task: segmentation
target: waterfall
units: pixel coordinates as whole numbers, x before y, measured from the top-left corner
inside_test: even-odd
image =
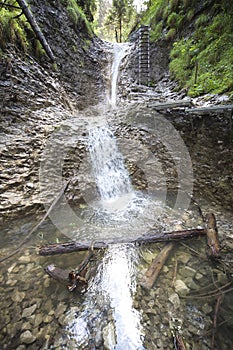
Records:
[[[117,101],[117,84],[120,66],[122,60],[125,56],[129,47],[129,44],[127,43],[115,43],[113,49],[113,61],[111,73],[111,93],[110,104],[113,106],[115,106]]]
[[[93,173],[100,194],[101,200],[105,207],[111,207],[114,203],[119,205],[122,204],[122,198],[129,197],[133,194],[133,190],[127,170],[125,167],[123,158],[118,149],[117,143],[112,131],[105,126],[98,126],[89,131],[89,150],[91,158]]]

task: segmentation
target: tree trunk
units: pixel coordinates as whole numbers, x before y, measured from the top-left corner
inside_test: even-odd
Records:
[[[101,241],[97,241],[93,243],[93,249],[107,248],[109,244],[129,243],[142,244],[162,242],[176,241],[182,239],[189,239],[194,237],[205,236],[206,234],[206,229],[194,229],[179,231],[175,231],[168,233],[160,234],[152,230],[146,234],[138,238],[134,239],[116,239]],[[47,246],[43,246],[39,248],[39,254],[44,256],[47,255],[63,254],[71,252],[78,251],[88,250],[92,243],[93,242],[86,242],[82,243],[76,242],[66,242],[62,243],[57,243],[51,244]]]
[[[47,41],[39,27],[36,21],[25,0],[17,0],[18,3],[20,7],[21,7],[24,14],[31,26],[36,36],[40,42],[51,61],[53,62],[55,61],[55,57]]]
[[[148,289],[152,288],[155,282],[158,277],[161,270],[162,269],[174,246],[174,243],[170,242],[171,243],[166,244],[164,248],[162,250],[152,262],[142,279],[140,284],[145,288]]]

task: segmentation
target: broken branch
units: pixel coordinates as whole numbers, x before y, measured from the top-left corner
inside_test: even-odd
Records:
[[[171,252],[175,244],[171,242],[165,245],[165,246],[155,259],[152,262],[142,279],[140,284],[145,288],[148,289],[152,288],[155,282],[159,275],[159,274]]]
[[[110,244],[129,243],[142,244],[162,242],[167,242],[174,241],[182,239],[188,239],[192,238],[206,235],[206,229],[202,228],[203,229],[192,229],[180,231],[174,231],[167,233],[159,234],[153,230],[150,231],[146,234],[135,239],[124,239],[126,238],[108,240],[104,241],[95,241],[92,248],[96,249],[107,248]],[[39,254],[43,256],[50,255],[70,253],[70,252],[88,250],[92,242],[65,242],[63,243],[56,243],[45,246],[39,247]]]
[[[220,245],[219,241],[217,228],[215,215],[212,213],[206,215],[206,226],[207,244],[208,248],[207,251],[207,255],[211,258],[216,259],[220,258]]]

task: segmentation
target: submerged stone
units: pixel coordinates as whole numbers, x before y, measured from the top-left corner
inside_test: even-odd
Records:
[[[36,337],[28,330],[24,332],[23,332],[20,337],[20,339],[21,343],[25,344],[29,344],[33,343],[36,339]]]

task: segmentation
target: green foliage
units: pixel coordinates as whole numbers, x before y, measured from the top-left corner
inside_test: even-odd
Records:
[[[195,23],[195,25],[197,28],[203,26],[209,22],[209,17],[207,15],[203,14],[201,14],[197,19]]]
[[[112,6],[109,11],[106,20],[105,24],[107,25],[109,30],[111,33],[112,40],[115,36],[116,40],[116,41],[120,42],[124,41],[128,39],[128,36],[134,26],[137,16],[136,10],[133,3],[133,0],[113,0]]]
[[[170,71],[172,75],[178,82],[181,88],[189,89],[189,96],[197,96],[204,93],[221,93],[233,90],[233,14],[222,13],[215,16],[209,24],[205,26],[205,31],[200,27],[201,23],[207,23],[207,16],[199,16],[200,19],[196,25],[197,29],[189,39],[185,40],[184,38],[174,43],[170,56],[171,56]],[[197,79],[195,82],[195,75]]]
[[[76,0],[64,0],[62,1],[66,7],[66,9],[70,19],[74,24],[76,26],[84,24],[87,29],[89,35],[93,35],[93,31],[91,25],[86,16],[86,15],[83,10]]]
[[[165,40],[170,41],[174,39],[176,35],[176,30],[175,28],[171,28],[165,36]]]
[[[17,19],[13,18],[19,14],[19,11],[15,9],[13,10],[0,7],[0,38],[1,50],[5,50],[8,44],[10,43],[20,48],[25,52],[27,52],[29,48],[30,44],[27,38],[26,31],[28,28],[28,24],[25,17],[21,16]]]
[[[151,41],[155,41],[163,39],[174,43],[170,55],[171,60],[169,66],[172,77],[178,82],[180,88],[186,88],[190,96],[197,96],[204,93],[218,93],[229,92],[232,96],[233,84],[233,2],[226,0],[220,0],[211,7],[204,0],[151,0],[148,4],[148,8],[143,14],[141,23],[151,25]]]
[[[32,53],[39,57],[43,56],[45,52],[40,43],[35,37],[29,23],[24,15],[17,17],[22,11],[19,9],[1,6],[0,9],[0,56],[3,56],[5,52],[9,45],[12,45],[16,48],[20,49],[24,53]],[[8,1],[7,4],[12,4],[16,5],[14,1]]]

